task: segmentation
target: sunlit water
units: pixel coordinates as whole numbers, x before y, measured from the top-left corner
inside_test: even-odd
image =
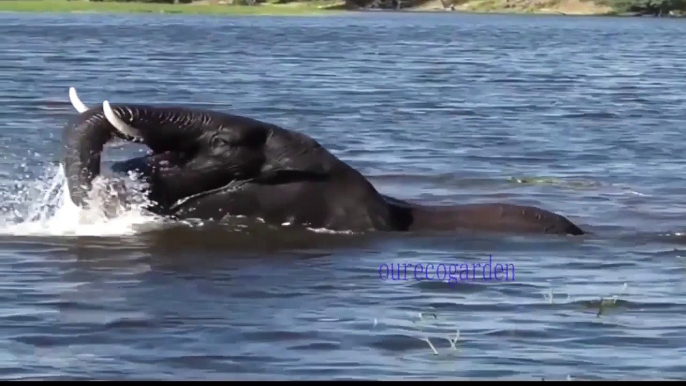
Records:
[[[95,15],[44,16],[0,15],[0,210],[0,366],[2,379],[69,378],[128,379],[444,379],[448,378],[577,379],[677,379],[686,377],[685,282],[686,207],[683,138],[686,128],[686,58],[683,54],[684,20],[394,14],[358,14],[342,17],[290,18],[224,18],[157,15],[131,16]],[[68,199],[59,163],[61,126],[75,113],[66,94],[73,85],[86,105],[113,102],[181,104],[240,113],[307,133],[369,177],[381,192],[404,199],[435,204],[500,201],[537,205],[563,214],[594,234],[582,237],[340,234],[235,222],[224,225],[164,222],[134,206],[112,220],[76,209]],[[514,280],[416,281],[411,267],[406,280],[380,280],[379,267],[385,264],[485,264],[491,255],[495,263],[515,265]],[[119,144],[106,151],[107,163],[137,155],[142,148]],[[106,200],[107,180],[94,200]]]

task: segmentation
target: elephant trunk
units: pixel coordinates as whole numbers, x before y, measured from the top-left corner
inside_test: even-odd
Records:
[[[212,119],[204,114],[181,108],[165,107],[154,107],[143,105],[110,105],[106,100],[102,106],[89,109],[79,100],[74,91],[70,90],[70,97],[74,106],[80,114],[65,125],[63,132],[63,161],[71,199],[76,205],[84,207],[94,179],[101,173],[101,155],[106,143],[116,137],[132,142],[145,144],[156,154],[170,151],[191,152],[197,144],[197,140],[213,123]]]
[[[155,107],[143,105],[110,105],[108,101],[104,101],[102,109],[107,120],[121,137],[131,141],[145,143],[155,154],[167,151],[188,151],[196,145],[198,139],[208,128],[212,127],[212,119],[205,114],[183,108],[173,107]]]
[[[67,180],[68,189],[72,200],[77,206],[85,206],[85,202],[92,185],[92,181],[100,174],[101,154],[105,144],[113,138],[113,131],[111,126],[107,121],[102,111],[90,110],[67,122],[63,131],[63,164]]]

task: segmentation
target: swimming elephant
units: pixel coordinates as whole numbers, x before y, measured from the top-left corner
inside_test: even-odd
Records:
[[[228,215],[260,218],[269,223],[280,224],[288,223],[335,230],[369,231],[454,231],[463,230],[526,233],[583,235],[583,231],[565,217],[536,207],[499,203],[474,204],[451,206],[422,206],[380,194],[362,174],[332,154],[309,136],[250,118],[213,111],[178,107],[159,107],[147,105],[111,105],[105,100],[101,106],[88,109],[70,89],[70,98],[79,115],[67,123],[63,132],[64,155],[63,159],[71,199],[78,205],[86,205],[86,198],[93,179],[100,174],[101,153],[105,144],[115,137],[143,144],[150,148],[152,154],[115,164],[112,170],[123,171],[137,170],[147,183],[152,212],[178,219],[194,218],[219,220]]]

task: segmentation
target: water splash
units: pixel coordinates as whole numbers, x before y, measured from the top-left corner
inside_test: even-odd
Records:
[[[136,234],[139,226],[143,224],[157,223],[161,220],[143,209],[146,203],[144,196],[140,191],[142,184],[132,176],[120,180],[107,178],[100,176],[93,182],[93,188],[89,197],[89,209],[83,209],[75,205],[69,197],[66,177],[62,165],[48,168],[45,178],[39,178],[18,186],[15,192],[3,192],[0,207],[0,235],[25,236],[115,236]],[[125,198],[112,182],[118,182],[120,187],[124,180],[127,193]]]
[[[147,186],[133,174],[126,176],[99,176],[95,179],[87,200],[89,204],[87,209],[79,207],[73,203],[69,195],[66,176],[62,165],[52,165],[45,170],[43,177],[36,178],[27,173],[25,181],[14,181],[15,186],[11,189],[0,185],[0,236],[101,236],[106,237],[131,235],[168,225],[168,220],[155,215],[144,209],[149,203],[143,189]],[[353,235],[353,231],[306,227],[314,233]],[[195,227],[204,225],[203,221],[184,220],[173,224]],[[265,222],[260,217],[255,220]],[[292,224],[281,224],[286,227]]]

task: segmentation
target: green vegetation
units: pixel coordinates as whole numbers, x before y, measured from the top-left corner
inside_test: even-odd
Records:
[[[467,12],[528,13],[543,13],[596,15],[640,14],[662,16],[686,16],[686,0],[401,0],[399,4],[397,0],[0,0],[0,12],[55,12],[78,13],[106,12],[111,13],[151,13],[229,15],[302,15],[331,14],[333,10],[368,8],[400,8],[429,11],[444,11],[451,10]]]
[[[188,0],[181,0],[176,3],[172,0],[166,1],[98,1],[76,0],[0,0],[0,12],[46,12],[77,13],[96,12],[119,13],[165,13],[227,15],[301,15],[331,13],[328,8],[341,4],[330,1],[311,1],[286,4],[270,3],[254,3],[250,5],[245,4],[245,0],[237,1],[237,3],[243,2],[243,4],[226,4],[225,2],[203,1],[188,3]]]

